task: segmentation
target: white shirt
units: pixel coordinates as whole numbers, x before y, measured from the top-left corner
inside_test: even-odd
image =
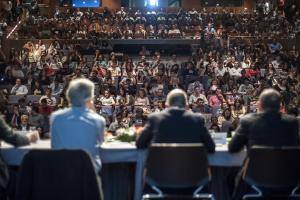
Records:
[[[11,94],[14,95],[26,95],[28,92],[28,90],[26,86],[24,85],[15,85],[11,90]]]
[[[189,104],[191,104],[196,103],[198,99],[202,99],[204,102],[204,104],[208,104],[208,101],[205,95],[203,94],[199,94],[199,96],[195,96],[193,93],[189,98]]]
[[[277,60],[274,60],[271,62],[274,67],[274,68],[278,68],[280,64]]]
[[[47,99],[47,105],[55,107],[53,106],[56,106],[56,102],[57,104],[56,99],[56,98],[52,96],[50,99],[47,95],[45,95],[41,97],[39,101],[41,104],[41,102],[43,99]]]
[[[240,68],[233,68],[229,69],[230,76],[241,77],[242,76],[241,73],[242,69]]]
[[[218,66],[216,69],[215,67],[215,75],[218,76],[224,76],[225,72],[226,72],[229,70],[225,67],[224,66],[221,70]]]

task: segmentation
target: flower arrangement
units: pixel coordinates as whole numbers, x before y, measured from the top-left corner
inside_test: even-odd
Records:
[[[122,142],[132,142],[136,141],[136,129],[133,127],[129,127],[131,128],[121,128],[116,131],[116,135],[117,135],[115,139],[116,140],[118,140]]]

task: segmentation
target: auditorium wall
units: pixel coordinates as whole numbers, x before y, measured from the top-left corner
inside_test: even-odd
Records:
[[[120,8],[121,2],[121,0],[102,0],[102,5],[103,7],[107,7],[112,9],[116,9]]]
[[[181,0],[181,7],[185,9],[196,8],[201,8],[201,0]],[[102,0],[102,7],[107,7],[111,9],[119,9],[121,6],[121,0]],[[244,0],[244,5],[240,7],[231,7],[232,9],[240,11],[244,9],[245,8],[252,9],[254,4],[252,0]],[[50,0],[52,1],[47,0],[43,0],[42,2],[47,5],[49,5],[50,10],[54,11],[53,10],[55,9],[56,5],[59,5],[59,0]],[[99,10],[102,10],[102,8],[99,8]]]
[[[187,9],[192,8],[199,8],[203,7],[201,5],[201,0],[181,0],[182,9],[183,8]],[[235,10],[239,10],[240,11],[244,9],[244,8],[251,9],[253,8],[254,2],[253,0],[244,0],[244,5],[240,7],[229,7]]]
[[[3,49],[4,53],[9,54],[10,48],[13,47],[16,49],[20,50],[24,45],[26,42],[30,41],[34,43],[38,43],[39,40],[37,39],[30,40],[22,39],[18,40],[4,39],[3,42]],[[300,50],[300,36],[296,37],[298,38],[292,39],[284,39],[278,40],[282,45],[284,49],[289,50],[291,50],[294,45],[296,49],[299,50]],[[86,45],[90,43],[92,41],[88,40],[69,40],[69,43],[81,45]],[[46,45],[52,44],[50,43],[54,41],[54,39],[46,39],[41,41]],[[266,44],[267,44],[267,40],[262,41]],[[67,41],[65,40],[61,40],[65,42]]]

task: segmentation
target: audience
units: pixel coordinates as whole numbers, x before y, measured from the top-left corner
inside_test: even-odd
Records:
[[[90,9],[84,12],[77,9],[66,9],[54,12],[53,16],[49,17],[41,16],[37,14],[30,16],[21,26],[17,35],[18,38],[53,39],[90,39],[94,38],[111,39],[128,39],[189,38],[211,40],[217,46],[222,45],[227,35],[232,34],[236,35],[253,36],[262,35],[260,36],[285,37],[294,37],[299,27],[299,19],[299,12],[295,12],[292,18],[285,16],[283,10],[274,9],[270,12],[248,12],[247,10],[237,13],[233,13],[229,9],[207,11],[206,9],[198,10],[194,9],[185,11],[180,9],[178,13],[161,9],[159,12],[146,10],[141,10],[122,8],[119,10],[100,13]],[[280,44],[276,43],[271,43],[270,48],[275,51],[280,48]]]
[[[188,58],[173,54],[169,57],[157,51],[153,52],[147,50],[151,56],[131,57],[125,54],[121,57],[115,53],[105,54],[97,50],[94,56],[89,55],[80,50],[79,46],[57,41],[48,46],[41,43],[35,44],[28,42],[21,51],[13,50],[5,57],[13,59],[5,60],[4,67],[5,74],[1,82],[5,89],[1,91],[4,101],[0,104],[5,107],[10,104],[9,95],[40,95],[39,101],[25,99],[23,107],[33,105],[38,107],[38,113],[46,117],[58,108],[63,108],[67,106],[65,92],[71,80],[83,77],[89,78],[96,84],[95,91],[96,96],[95,105],[97,112],[106,118],[107,127],[116,120],[116,114],[127,109],[135,115],[136,108],[142,108],[145,114],[164,109],[165,103],[165,95],[174,88],[180,88],[187,91],[189,106],[195,112],[210,114],[219,118],[226,109],[230,108],[233,126],[238,122],[239,117],[247,113],[256,111],[256,103],[259,95],[264,89],[272,87],[279,91],[282,96],[281,102],[284,109],[291,106],[299,107],[300,76],[299,71],[299,52],[295,49],[291,51],[282,48],[278,53],[274,54],[264,45],[249,44],[242,48],[243,43],[233,44],[228,48],[217,49],[216,47],[202,47]],[[18,61],[22,70],[26,71],[27,76],[22,78],[13,78],[10,74],[11,65],[23,54],[23,58]],[[28,46],[35,46],[39,49],[43,49],[42,54],[35,57],[36,61],[31,61],[27,55],[30,51]],[[7,107],[6,118],[12,124],[11,118],[14,114],[12,107]],[[54,60],[60,60],[61,65],[56,66],[54,71],[50,67]],[[222,123],[216,123],[214,129],[222,129]],[[25,108],[18,115],[28,114]],[[15,86],[10,86],[11,82],[15,82]]]
[[[84,148],[93,156],[97,170],[101,170],[101,163],[95,144],[103,142],[105,128],[115,136],[118,128],[143,127],[136,142],[137,148],[146,148],[153,142],[203,142],[208,152],[212,154],[215,150],[215,145],[207,130],[214,132],[226,132],[233,137],[228,146],[229,152],[237,152],[255,145],[284,146],[299,145],[298,120],[286,114],[298,116],[300,105],[300,56],[299,49],[286,47],[279,42],[281,38],[293,38],[300,33],[299,12],[292,6],[290,10],[278,9],[266,9],[250,12],[232,13],[226,9],[216,12],[193,9],[176,13],[163,10],[145,12],[140,10],[122,8],[116,11],[105,10],[102,14],[89,9],[84,12],[78,9],[57,9],[52,17],[46,18],[34,12],[26,19],[14,36],[29,40],[21,49],[13,49],[6,55],[0,46],[0,113],[4,117],[0,121],[5,129],[2,134],[12,134],[5,124],[4,119],[14,130],[29,131],[35,128],[43,138],[51,136],[52,148],[57,149],[66,148],[71,149]],[[121,52],[107,51],[99,48],[98,39],[200,39],[202,44],[187,56],[166,51],[148,49],[142,45],[138,55],[127,55],[126,49]],[[28,138],[21,143],[15,142],[15,137],[22,137],[17,134],[3,139],[15,145],[28,144]],[[10,23],[20,17],[16,7],[12,13],[6,12]],[[77,44],[73,41],[91,39],[88,45]],[[226,45],[227,38],[232,36],[240,36]],[[241,39],[241,36],[263,38],[256,40]],[[43,39],[54,39],[50,44],[44,44]],[[34,142],[37,136],[29,135],[30,141]],[[37,42],[29,41],[32,39],[42,39]],[[234,196],[239,199],[238,192]],[[17,98],[17,103],[11,100]],[[173,125],[166,125],[165,121]]]

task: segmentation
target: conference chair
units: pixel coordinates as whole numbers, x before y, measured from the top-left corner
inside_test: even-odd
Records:
[[[99,180],[96,173],[95,169],[89,154],[82,150],[33,150],[24,156],[20,169],[20,173],[17,182],[16,199],[21,200],[95,200],[99,200],[103,199]]]
[[[144,200],[159,199],[214,199],[213,195],[211,194],[200,193],[205,185],[207,184],[211,177],[208,165],[207,152],[202,144],[181,144],[153,143],[149,149],[146,165],[146,172],[145,183],[149,185],[158,194],[145,194],[143,197]],[[193,194],[185,195],[165,194],[162,190],[162,188],[180,190],[188,188],[194,188]]]
[[[8,98],[8,104],[18,104],[19,99],[24,98],[24,95],[9,95]]]
[[[297,191],[300,186],[300,147],[288,147],[276,148],[260,146],[255,146],[250,149],[244,168],[243,175],[244,181],[250,185],[256,193],[250,193],[243,196],[243,199],[256,198],[263,198],[261,197],[270,198],[275,198],[279,197],[286,198],[296,198],[300,197],[300,195]]]
[[[41,97],[41,95],[27,95],[27,100],[26,98],[27,102],[38,103],[39,103],[39,101]]]

